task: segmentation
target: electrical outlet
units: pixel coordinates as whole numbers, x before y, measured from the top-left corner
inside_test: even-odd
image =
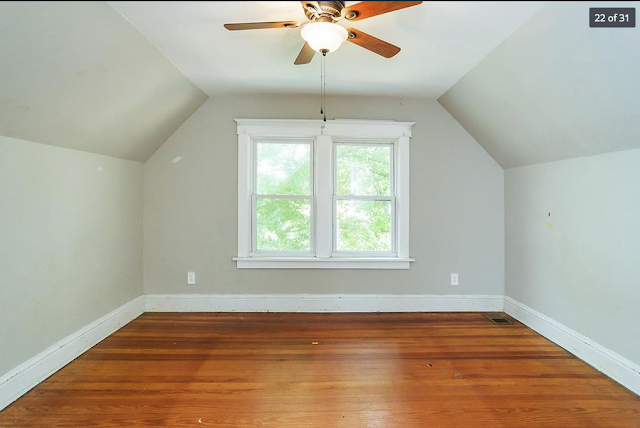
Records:
[[[190,285],[195,285],[196,282],[195,271],[189,271],[187,277],[187,284]]]
[[[451,284],[452,286],[456,286],[459,285],[459,280],[458,273],[451,273]]]

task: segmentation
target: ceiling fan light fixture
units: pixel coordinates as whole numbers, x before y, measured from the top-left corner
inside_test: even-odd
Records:
[[[339,48],[343,42],[347,40],[348,36],[347,30],[343,27],[337,24],[329,22],[312,22],[302,27],[301,35],[313,50],[323,53],[333,52]]]

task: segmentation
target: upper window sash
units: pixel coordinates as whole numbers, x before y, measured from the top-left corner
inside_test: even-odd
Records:
[[[389,186],[389,195],[384,195],[380,194],[375,196],[393,196],[395,193],[395,141],[391,140],[360,140],[350,141],[340,140],[334,141],[334,150],[332,162],[333,172],[333,193],[337,196],[347,196],[356,198],[360,196],[366,196],[368,195],[363,195],[340,193],[338,187],[338,148],[343,146],[362,147],[380,147],[378,146],[388,147],[390,152],[389,163],[389,175],[390,179]]]
[[[313,138],[287,138],[283,137],[277,139],[264,137],[266,138],[251,138],[252,146],[251,148],[252,152],[251,158],[252,160],[251,164],[252,184],[251,188],[252,194],[260,196],[279,195],[285,195],[278,193],[274,194],[266,193],[262,194],[258,192],[258,157],[257,152],[259,144],[290,145],[294,144],[307,145],[309,146],[310,154],[309,163],[310,161],[309,182],[309,192],[305,194],[293,194],[290,196],[312,196],[314,192],[314,164],[314,150],[315,142]]]

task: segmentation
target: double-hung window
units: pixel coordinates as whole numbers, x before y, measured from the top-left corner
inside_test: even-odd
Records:
[[[237,119],[238,131],[238,255],[235,259],[239,268],[323,268],[408,269],[412,260],[409,256],[409,142],[412,124],[392,121],[363,121],[335,120],[326,122],[309,120],[261,120]]]

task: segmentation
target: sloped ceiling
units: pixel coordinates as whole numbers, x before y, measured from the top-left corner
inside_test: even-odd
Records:
[[[197,87],[146,38],[106,2],[0,2],[0,135],[144,162],[208,97]]]
[[[634,7],[640,11],[640,2],[550,2],[485,58],[440,98],[440,102],[503,167],[508,168],[640,147],[640,35],[638,28],[589,28],[588,11],[589,7]]]

